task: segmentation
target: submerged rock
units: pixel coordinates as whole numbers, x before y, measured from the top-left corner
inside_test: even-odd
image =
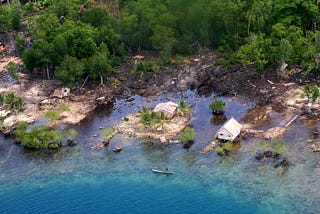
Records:
[[[261,160],[265,157],[264,153],[260,152],[255,155],[255,159],[260,160]]]
[[[73,146],[77,145],[77,141],[73,140],[67,140],[67,145],[69,146]]]

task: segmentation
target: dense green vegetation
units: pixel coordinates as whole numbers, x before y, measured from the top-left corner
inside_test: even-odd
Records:
[[[18,112],[23,111],[24,107],[25,107],[26,103],[24,99],[18,96],[14,93],[12,92],[11,92],[4,94],[0,94],[0,107],[4,107],[6,109],[11,111]]]
[[[157,129],[161,130],[163,129],[163,125],[167,123],[170,123],[170,120],[167,119],[163,111],[157,112],[155,112],[151,110],[146,106],[143,106],[139,112],[139,123],[142,125],[144,129],[149,128],[150,128],[153,130],[157,130]]]
[[[16,139],[17,143],[21,143],[26,147],[30,149],[55,149],[61,146],[61,143],[62,135],[57,132],[58,131],[52,130],[47,126],[41,125],[32,127],[30,131],[27,130],[27,123],[25,122],[20,122],[14,132],[15,136],[16,134]]]
[[[0,27],[1,31],[20,29],[22,20],[28,20],[28,24],[24,29],[24,37],[16,35],[18,53],[23,56],[23,62],[29,71],[38,70],[50,77],[56,77],[70,85],[81,84],[87,79],[101,82],[113,72],[113,67],[119,64],[126,53],[133,53],[143,50],[156,51],[164,62],[178,54],[183,55],[198,53],[206,48],[215,48],[226,58],[221,63],[227,66],[231,63],[240,63],[253,66],[257,72],[266,72],[267,68],[275,66],[279,67],[286,62],[290,67],[297,67],[304,72],[319,72],[320,31],[318,29],[320,17],[319,8],[319,1],[309,0],[232,0],[228,1],[220,0],[138,0],[101,1],[106,5],[101,5],[99,1],[73,0],[67,1],[41,0],[34,2],[17,1],[12,0],[4,6],[0,6]],[[139,64],[137,70],[144,72],[157,70],[150,64]],[[31,47],[27,49],[22,45],[25,38]]]
[[[178,140],[182,143],[183,147],[188,148],[190,147],[194,140],[196,135],[196,133],[194,129],[195,128],[190,127],[186,127],[181,133],[179,137],[178,136]]]
[[[223,113],[225,110],[227,106],[227,103],[224,101],[220,100],[216,100],[212,102],[209,106],[212,111],[212,113],[216,114]]]

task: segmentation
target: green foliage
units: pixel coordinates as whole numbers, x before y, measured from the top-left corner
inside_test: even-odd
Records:
[[[68,56],[67,55],[65,59],[56,69],[56,77],[61,80],[66,84],[70,86],[80,84],[84,80],[85,76],[85,66],[83,62],[79,60],[74,57]]]
[[[65,103],[61,103],[60,102],[59,107],[62,112],[69,112],[70,110],[69,106]]]
[[[24,107],[26,104],[25,100],[22,98],[17,96],[15,93],[11,92],[9,93],[4,95],[4,99],[3,99],[5,107],[9,110],[18,112],[22,111]]]
[[[165,113],[161,111],[159,112],[155,112],[150,110],[147,106],[143,106],[139,112],[139,123],[142,124],[142,125],[144,129],[148,127],[149,128],[156,129],[160,128],[162,130],[164,124],[169,123],[170,121],[166,119]]]
[[[185,100],[180,100],[178,101],[177,114],[181,116],[182,116],[182,117],[186,115],[190,115],[191,111],[188,104]]]
[[[139,112],[139,123],[143,125],[144,128],[149,127],[151,126],[152,118],[152,114],[150,109],[146,106],[142,106],[141,110]]]
[[[26,30],[29,38],[32,38],[32,47],[24,51],[22,39],[17,46],[18,53],[23,56],[23,61],[27,69],[31,71],[36,70],[50,74],[70,85],[82,84],[88,76],[89,80],[101,82],[111,74],[114,67],[120,64],[126,49],[129,53],[139,52],[145,50],[157,51],[164,65],[172,64],[171,57],[177,54],[185,55],[199,53],[207,48],[224,49],[224,59],[217,62],[227,68],[240,61],[244,66],[253,65],[260,74],[275,65],[281,65],[285,62],[291,66],[301,67],[305,73],[319,71],[320,34],[318,29],[320,13],[318,1],[306,0],[280,0],[276,1],[270,0],[231,1],[217,0],[213,1],[197,0],[170,0],[166,1],[154,0],[138,0],[118,1],[121,13],[116,20],[112,15],[112,10],[89,1],[72,0],[68,1],[39,0],[28,2],[23,6],[24,12],[29,11],[37,15],[29,18]],[[19,1],[13,1],[13,4],[6,4],[0,7],[0,32],[19,28],[21,18],[26,19],[22,15]],[[154,65],[137,65],[137,71],[142,75],[148,72],[154,72],[158,70]],[[79,4],[84,4],[87,8],[80,15],[79,10]],[[33,10],[40,7],[41,11]],[[76,69],[71,69],[74,64]]]
[[[255,152],[259,151],[263,152],[268,151],[273,151],[274,153],[274,155],[284,155],[288,153],[289,149],[289,147],[287,143],[281,139],[279,138],[275,139],[274,139],[269,143],[265,141],[263,141],[259,143],[255,146],[253,147],[253,151]]]
[[[187,143],[189,141],[194,141],[196,134],[195,130],[194,129],[190,127],[186,127],[181,133],[179,137],[178,138],[179,142],[180,140],[182,144]]]
[[[142,75],[146,73],[146,72],[150,72],[154,73],[158,71],[159,70],[159,66],[154,63],[155,62],[150,61],[146,61],[144,62],[139,62],[136,66],[134,70],[136,72],[141,74]]]
[[[16,131],[15,129],[14,133],[16,136],[16,142],[21,143],[26,147],[30,149],[56,149],[60,147],[61,145],[61,140],[62,136],[58,132],[54,130],[50,130],[47,126],[43,126],[41,125],[32,127],[30,132],[27,131],[27,124],[26,122],[22,122],[17,125]]]
[[[228,154],[232,153],[233,149],[233,142],[231,141],[226,141],[228,142],[220,143],[215,149],[215,150],[219,155],[223,156],[230,155]]]
[[[26,39],[21,35],[20,34],[16,34],[15,39],[16,37],[15,41],[15,45],[17,50],[17,54],[20,56],[22,56],[25,50]]]
[[[216,100],[209,105],[209,106],[213,113],[220,113],[224,112],[227,106],[227,103],[224,101],[220,100]]]
[[[288,153],[289,151],[289,147],[287,143],[281,139],[273,139],[271,143],[271,147],[276,154],[280,154],[283,155]]]
[[[60,115],[57,111],[53,110],[47,110],[44,114],[46,118],[47,118],[49,122],[54,123],[58,120],[59,120],[60,116]]]
[[[304,86],[303,90],[306,96],[307,96],[310,101],[310,98],[312,102],[314,102],[319,98],[320,94],[318,86],[316,85],[311,86],[311,85],[308,84]]]
[[[8,30],[19,30],[20,26],[21,14],[20,6],[20,2],[19,1],[15,1],[10,4],[6,4],[0,7],[0,32],[4,32]]]
[[[78,133],[75,129],[71,128],[70,129],[64,130],[62,134],[62,138],[66,141],[68,142],[69,141],[74,141],[78,135]]]
[[[242,64],[246,66],[253,64],[255,65],[256,69],[257,72],[262,73],[265,71],[266,66],[268,62],[267,58],[268,54],[268,49],[270,48],[271,40],[263,38],[262,34],[259,36],[253,35],[249,38],[248,44],[244,45],[241,46],[238,54]]]
[[[115,133],[113,129],[112,128],[109,128],[102,130],[101,134],[103,139],[103,141],[108,141],[113,137]]]
[[[5,101],[5,95],[4,94],[0,94],[0,106],[4,105]]]
[[[6,67],[7,70],[9,74],[14,80],[18,80],[19,78],[18,74],[16,73],[18,73],[18,69],[16,63],[14,62],[9,62]]]
[[[113,70],[112,67],[118,65],[121,60],[123,52],[123,48],[120,43],[119,36],[115,31],[114,21],[102,7],[94,7],[90,4],[84,3],[89,7],[78,17],[79,6],[80,2],[76,0],[54,2],[40,1],[46,8],[38,16],[34,16],[34,19],[29,21],[28,30],[33,40],[31,48],[27,49],[23,54],[23,61],[27,69],[31,71],[37,69],[46,73],[49,78],[49,73],[53,73],[54,76],[70,86],[82,84],[87,78],[94,81],[98,80],[102,83],[104,78],[108,77]]]

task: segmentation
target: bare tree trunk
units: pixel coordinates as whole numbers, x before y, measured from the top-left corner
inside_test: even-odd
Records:
[[[47,78],[50,79],[49,69],[48,62],[46,68]]]
[[[104,80],[103,82],[103,77],[104,76],[100,75],[100,85],[103,85]]]
[[[89,75],[88,75],[83,83],[80,88],[83,88],[89,77]]]

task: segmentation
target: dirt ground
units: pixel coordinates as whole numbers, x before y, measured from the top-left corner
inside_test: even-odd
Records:
[[[59,103],[66,103],[69,107],[71,111],[63,113],[61,118],[60,123],[68,123],[75,124],[80,122],[100,104],[113,104],[116,98],[127,98],[134,94],[138,94],[145,97],[154,96],[158,96],[162,94],[180,92],[190,89],[197,90],[198,94],[204,96],[212,94],[213,91],[218,95],[237,97],[242,97],[254,106],[262,108],[257,113],[251,112],[252,116],[248,115],[247,120],[248,124],[269,110],[283,111],[287,109],[287,100],[291,97],[293,101],[292,106],[296,107],[296,97],[298,93],[287,93],[291,90],[297,90],[304,81],[300,82],[296,82],[294,78],[290,77],[282,76],[275,70],[269,71],[262,75],[255,73],[252,68],[244,68],[239,65],[235,65],[230,69],[225,69],[215,62],[220,59],[213,51],[193,58],[185,59],[184,64],[175,64],[162,68],[158,73],[150,73],[146,72],[143,76],[132,72],[134,68],[134,63],[130,58],[121,66],[117,67],[115,73],[107,79],[105,81],[104,85],[92,85],[86,84],[83,88],[77,87],[71,88],[71,92],[67,97],[59,98],[52,96],[55,90],[64,86],[56,80],[46,80],[41,77],[35,76],[23,70],[19,81],[8,84],[6,71],[5,67],[8,62],[13,61],[21,66],[21,60],[11,54],[2,55],[0,62],[0,92],[15,91],[19,96],[24,97],[27,101],[26,111],[16,114],[6,112],[2,112],[1,115],[8,114],[4,122],[6,132],[10,131],[16,125],[19,120],[25,120],[31,123],[42,117],[44,112],[49,109],[59,110]]]

